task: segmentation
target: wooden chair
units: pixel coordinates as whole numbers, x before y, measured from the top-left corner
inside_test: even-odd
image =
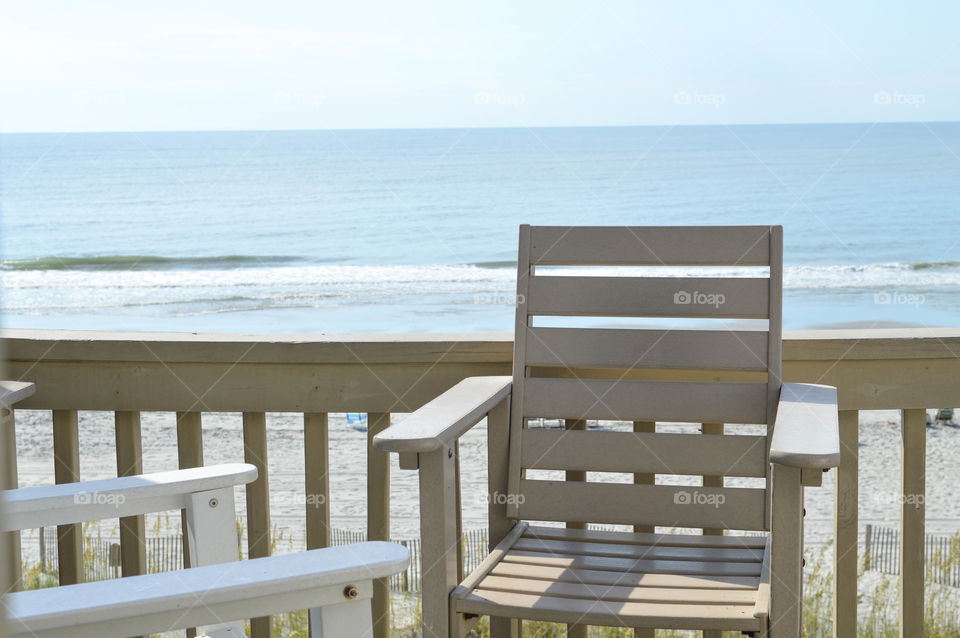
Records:
[[[409,550],[393,543],[371,542],[239,562],[234,503],[234,486],[256,480],[257,467],[246,464],[230,464],[112,479],[8,490],[2,493],[2,532],[179,509],[186,509],[191,565],[190,569],[5,594],[7,635],[37,638],[72,638],[145,635],[194,626],[210,638],[237,638],[244,636],[242,619],[309,608],[314,637],[351,638],[372,634],[370,602],[375,578],[387,577],[408,567]]]
[[[518,636],[517,618],[568,623],[570,635],[585,635],[585,625],[634,627],[637,636],[652,636],[653,628],[703,630],[711,637],[726,629],[779,638],[799,636],[802,583],[802,484],[819,484],[822,471],[839,463],[836,388],[781,381],[782,227],[520,227],[513,377],[470,377],[375,438],[376,448],[400,453],[401,467],[420,469],[424,637],[463,636],[471,619],[489,614],[493,636]],[[473,573],[460,581],[456,439],[486,415],[488,430],[491,553]],[[629,317],[696,318],[704,327],[693,330],[629,327],[546,327],[544,317]],[[720,277],[562,276],[554,267],[727,267]],[[712,319],[764,320],[762,330],[717,328]],[[656,432],[656,421],[704,424],[698,433]],[[603,431],[587,428],[587,419],[633,422],[628,431]],[[730,266],[757,268],[759,276],[729,277]],[[541,418],[565,419],[566,429],[534,427]],[[628,482],[598,481],[593,473],[620,473]],[[632,531],[597,530],[587,525],[634,526]],[[750,433],[723,424],[761,424]],[[566,471],[563,481],[542,471]],[[653,480],[664,475],[679,475],[671,481]],[[529,522],[566,523],[565,528]]]

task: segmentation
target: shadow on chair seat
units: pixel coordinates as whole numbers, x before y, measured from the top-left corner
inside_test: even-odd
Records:
[[[709,536],[670,534],[648,534],[529,526],[520,522],[479,568],[453,593],[454,611],[470,615],[489,615],[578,624],[679,629],[716,629],[760,631],[766,615],[762,589],[766,536]]]

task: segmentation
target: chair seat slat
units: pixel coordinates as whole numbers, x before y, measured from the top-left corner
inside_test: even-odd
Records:
[[[491,614],[545,621],[628,627],[652,627],[666,629],[723,629],[754,630],[759,627],[759,621],[753,617],[753,605],[699,605],[623,602],[614,604],[607,601],[588,600],[485,590],[476,590],[455,604],[460,613]]]

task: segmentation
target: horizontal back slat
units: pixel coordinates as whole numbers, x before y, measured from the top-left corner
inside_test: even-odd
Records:
[[[764,526],[764,508],[765,490],[744,488],[715,488],[690,486],[642,485],[584,482],[546,481],[522,479],[520,485],[518,510],[521,519],[610,524],[652,524],[671,527],[704,527],[722,529],[763,530]]]
[[[551,430],[535,428],[523,430],[521,465],[525,469],[573,470],[611,472],[765,477],[766,437],[759,436],[579,431],[575,430]]]
[[[526,350],[526,362],[527,366],[680,369],[747,370],[759,371],[766,370],[768,337],[766,331],[605,329],[589,329],[540,327],[527,329]]]
[[[583,419],[675,421],[685,422],[766,423],[766,383],[691,382],[679,381],[646,381],[599,379],[527,378],[525,382],[522,411],[524,417]]]
[[[769,226],[712,227],[531,227],[530,264],[536,265],[769,265]]]
[[[767,317],[769,282],[768,278],[738,278],[620,277],[560,276],[536,276],[530,278],[526,308],[527,315],[556,316],[656,317],[686,317],[763,319]]]

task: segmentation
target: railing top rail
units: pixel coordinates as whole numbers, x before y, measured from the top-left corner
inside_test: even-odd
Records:
[[[249,363],[296,363],[300,362],[349,363],[412,363],[435,360],[441,354],[445,362],[496,362],[511,359],[513,337],[511,333],[402,334],[397,333],[343,334],[252,334],[4,329],[0,331],[8,358],[22,360],[31,358],[51,360],[162,360],[168,362],[242,361]],[[784,331],[784,360],[941,358],[960,358],[960,327],[942,328],[900,328]]]
[[[162,361],[166,363],[211,363],[215,362],[272,363],[413,363],[434,362],[440,357],[447,363],[476,363],[509,361],[512,356],[512,333],[424,334],[320,334],[298,335],[266,334],[181,333],[41,330],[35,329],[0,329],[6,357],[11,360],[80,361]]]

